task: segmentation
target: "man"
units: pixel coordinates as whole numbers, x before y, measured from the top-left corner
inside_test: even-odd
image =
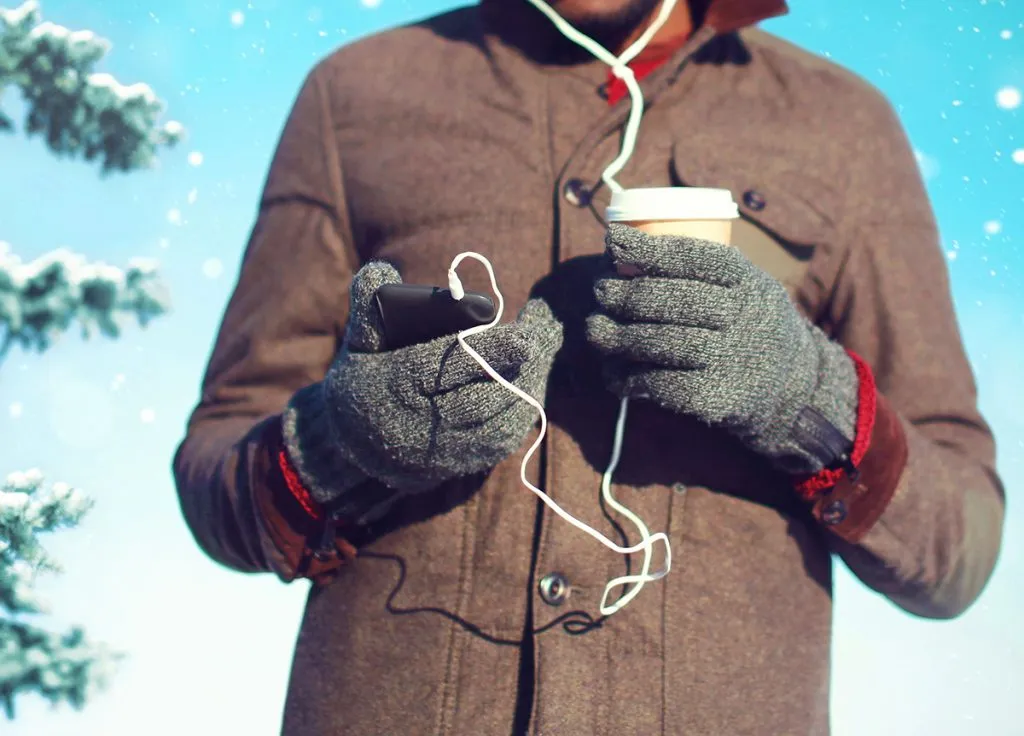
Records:
[[[527,0],[486,1],[349,45],[319,64],[306,80],[282,134],[243,263],[175,469],[184,514],[204,551],[230,568],[314,580],[297,644],[283,727],[285,734],[826,734],[828,722],[832,552],[865,583],[914,615],[955,618],[978,597],[998,557],[1004,503],[990,431],[977,410],[975,384],[958,334],[932,212],[903,132],[889,105],[866,82],[752,27],[787,10],[782,0],[682,2],[633,67],[648,101],[637,149],[618,181],[624,186],[728,187],[741,205],[732,248],[680,238],[651,238],[601,221],[609,194],[599,175],[617,153],[629,105],[622,82],[564,38]],[[547,511],[519,481],[520,461],[536,430],[534,411],[487,378],[449,339],[387,351],[372,301],[383,283],[442,284],[452,257],[465,250],[479,250],[493,262],[512,319],[471,343],[519,387],[544,399],[551,427],[529,477],[575,516],[610,535],[622,532],[598,504],[599,477],[609,458],[619,394],[634,396],[615,484],[618,497],[672,544],[675,568],[613,617],[595,616],[604,584],[628,563]],[[562,0],[551,7],[616,53],[638,37],[658,9],[657,0]],[[459,270],[468,289],[489,291],[484,271],[468,263]],[[613,276],[623,263],[640,273],[632,281]]]

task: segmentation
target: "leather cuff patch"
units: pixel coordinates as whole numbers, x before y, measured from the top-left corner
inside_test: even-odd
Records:
[[[877,521],[890,503],[906,465],[908,452],[907,440],[898,416],[881,394],[876,394],[876,413],[868,449],[859,465],[857,480],[852,482],[845,474],[835,485],[817,498],[812,508],[812,515],[834,533],[850,543],[857,543]]]
[[[313,556],[310,544],[318,539],[323,530],[324,518],[314,519],[291,491],[277,460],[283,448],[280,419],[269,422],[261,440],[256,461],[257,474],[254,478],[253,500],[274,545],[286,559],[292,574],[282,576],[286,581],[305,576],[320,586],[330,581],[344,564],[356,557],[356,549],[346,540],[339,536],[334,540],[338,555],[321,560]]]

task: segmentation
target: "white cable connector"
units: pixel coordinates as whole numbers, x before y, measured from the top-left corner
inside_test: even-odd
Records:
[[[449,290],[452,297],[455,301],[461,301],[465,295],[465,290],[455,270],[454,264],[449,270],[448,277]]]

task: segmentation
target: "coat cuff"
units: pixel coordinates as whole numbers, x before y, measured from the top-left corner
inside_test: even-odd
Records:
[[[297,578],[308,578],[318,585],[325,584],[335,577],[339,569],[357,556],[356,548],[340,534],[335,534],[332,554],[314,553],[324,532],[327,519],[323,506],[314,500],[298,479],[298,475],[288,459],[282,436],[280,416],[267,423],[258,448],[252,492],[254,506],[262,528],[276,552],[276,572],[282,580],[289,582]]]
[[[832,532],[851,543],[858,543],[883,514],[892,499],[907,462],[908,450],[906,435],[897,413],[876,389],[872,372],[866,362],[852,351],[848,351],[856,366],[859,383],[857,424],[853,447],[845,468],[826,470],[798,485],[797,491],[812,503],[811,514]]]

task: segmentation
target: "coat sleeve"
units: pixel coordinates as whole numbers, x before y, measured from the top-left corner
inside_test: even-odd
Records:
[[[910,145],[893,109],[874,91],[870,101],[852,117],[857,137],[850,145],[849,196],[840,224],[843,260],[825,319],[835,338],[869,367],[877,391],[873,431],[860,479],[837,490],[837,497],[847,496],[846,507],[827,496],[816,504],[816,516],[833,525],[831,537],[836,550],[859,579],[912,614],[932,618],[952,618],[962,613],[977,599],[993,570],[1001,546],[1005,496],[995,469],[994,437],[979,411],[975,380],[964,349],[953,306],[949,278],[935,219]]]
[[[290,493],[280,467],[280,415],[294,391],[322,379],[338,346],[348,308],[348,287],[357,261],[349,239],[340,164],[328,101],[318,67],[307,77],[286,122],[265,183],[257,218],[244,254],[238,280],[222,320],[202,384],[201,396],[172,463],[182,512],[198,544],[213,560],[245,572],[272,571],[287,581],[297,576],[315,522]]]

